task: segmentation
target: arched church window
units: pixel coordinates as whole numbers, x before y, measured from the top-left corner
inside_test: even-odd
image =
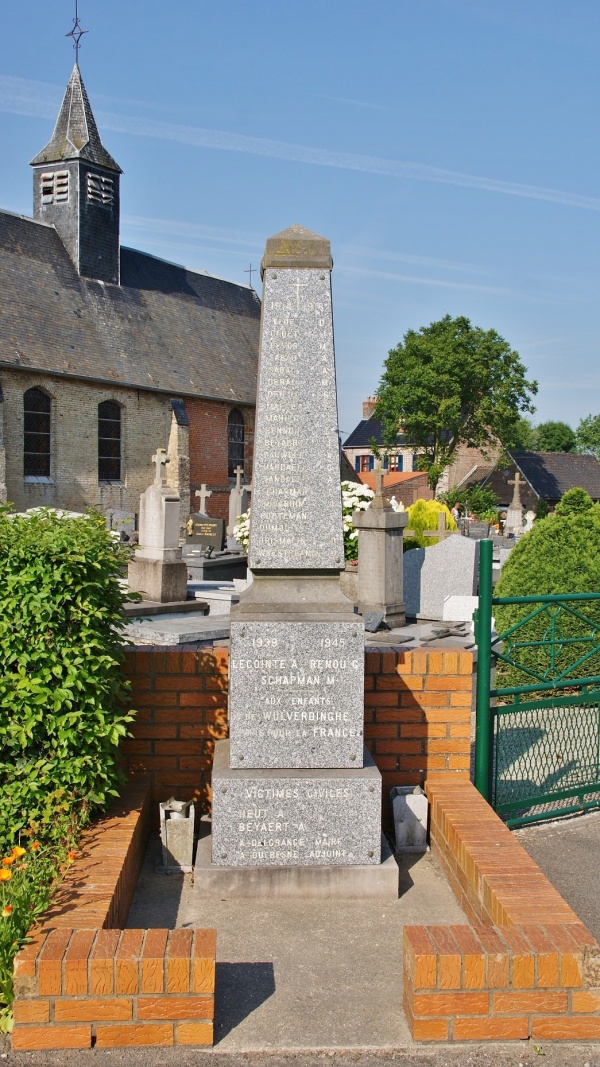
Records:
[[[50,477],[51,467],[51,397],[41,389],[33,387],[24,393],[24,446],[23,450],[24,460],[24,477]]]
[[[244,447],[245,433],[244,420],[240,411],[236,408],[231,410],[228,419],[228,473],[229,477],[235,477],[235,470],[238,465],[244,467]]]
[[[111,400],[102,402],[98,406],[98,481],[103,482],[120,481],[122,476],[122,412],[119,404]]]

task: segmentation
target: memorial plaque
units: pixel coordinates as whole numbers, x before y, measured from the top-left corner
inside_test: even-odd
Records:
[[[186,525],[186,543],[198,545],[205,547],[211,546],[218,551],[222,550],[224,534],[224,520],[219,518],[215,519],[202,514],[197,513],[190,515]]]
[[[231,622],[230,738],[232,767],[256,768],[304,768],[359,767],[362,762],[364,710],[364,636],[358,622]]]
[[[365,766],[356,771],[324,770],[305,771],[283,770],[266,776],[259,771],[231,770],[228,765],[227,742],[221,742],[217,747],[213,771],[212,862],[216,866],[349,865],[375,865],[381,862],[381,777],[369,754],[365,750]]]
[[[342,569],[344,565],[337,414],[330,273],[321,269],[271,269],[265,269],[256,431],[249,565],[253,572],[268,569]]]

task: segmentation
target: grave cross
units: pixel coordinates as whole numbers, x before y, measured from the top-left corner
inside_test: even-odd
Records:
[[[522,506],[520,496],[520,488],[521,476],[519,471],[517,469],[514,479],[509,479],[508,484],[510,485],[514,485],[514,489],[512,501],[510,505],[511,508],[521,508]]]
[[[200,512],[203,514],[207,514],[206,509],[206,500],[212,495],[212,491],[208,491],[206,483],[202,483],[200,490],[195,490],[195,496],[200,497]]]
[[[389,502],[383,495],[384,476],[384,471],[380,458],[375,469],[376,485],[375,494],[371,502],[371,507],[378,510],[388,510],[392,507]]]
[[[235,489],[240,491],[242,487],[241,483],[241,479],[244,473],[244,469],[240,464],[235,468],[236,482]]]
[[[158,448],[152,460],[156,467],[156,471],[154,484],[161,487],[165,484],[164,480],[166,464],[170,462],[170,460],[165,449],[163,448]]]

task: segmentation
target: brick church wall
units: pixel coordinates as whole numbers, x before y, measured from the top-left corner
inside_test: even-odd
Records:
[[[110,509],[123,509],[138,513],[140,494],[152,483],[154,471],[150,458],[157,447],[167,447],[171,420],[170,400],[163,395],[69,379],[3,369],[1,379],[4,396],[4,434],[6,453],[7,499],[19,510],[37,506],[51,506],[80,511],[95,507],[104,513]],[[52,397],[51,480],[25,481],[23,474],[23,394],[31,387],[41,388]],[[113,400],[122,405],[123,485],[101,485],[98,481],[98,404],[105,400]]]
[[[227,423],[230,412],[234,407],[241,412],[245,423],[245,479],[247,483],[251,482],[253,455],[255,409],[251,406],[213,401],[197,398],[186,398],[186,407],[190,422],[189,440],[190,462],[190,496],[192,510],[196,510],[198,502],[193,493],[205,482],[213,494],[207,503],[207,512],[211,517],[228,519],[229,495],[232,483],[228,476],[228,440]]]

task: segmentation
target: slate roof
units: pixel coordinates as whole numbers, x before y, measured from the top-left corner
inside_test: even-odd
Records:
[[[82,159],[122,174],[121,168],[103,146],[83,81],[77,64],[75,63],[63,100],[51,141],[30,163],[36,165],[76,159]]]
[[[565,453],[538,452],[515,450],[507,453],[511,463],[497,468],[479,466],[460,483],[460,489],[477,484],[492,489],[499,505],[507,506],[511,502],[514,486],[509,483],[514,477],[514,471],[517,467],[526,481],[521,492],[522,504],[533,507],[536,498],[542,498],[553,504],[557,503],[566,491],[575,487],[582,487],[595,500],[600,500],[600,464],[594,456]]]
[[[111,285],[80,277],[54,227],[12,213],[0,211],[0,365],[113,383],[181,395],[192,395],[250,404],[255,404],[259,338],[260,300],[251,288],[187,269],[139,251],[121,248],[121,286]]]
[[[584,488],[594,500],[600,499],[600,464],[593,455],[583,455],[568,453],[536,452],[525,451],[511,451],[509,455],[535,491],[537,495],[551,502],[557,502],[567,490],[576,487]]]
[[[377,446],[382,446],[384,442],[383,431],[383,425],[381,421],[373,417],[365,420],[361,420],[357,426],[348,437],[344,443],[344,448],[355,447],[370,447],[371,440],[375,439]],[[405,436],[399,433],[396,444],[400,447],[407,444]]]

